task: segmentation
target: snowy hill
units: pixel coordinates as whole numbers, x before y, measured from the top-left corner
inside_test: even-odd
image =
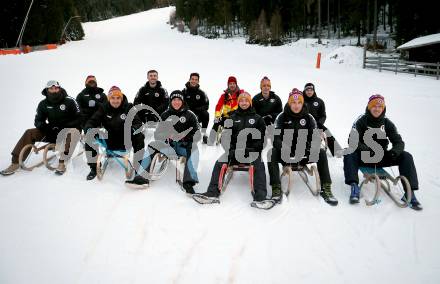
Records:
[[[0,57],[0,80],[2,105],[1,120],[0,168],[6,167],[10,161],[10,152],[23,131],[32,126],[37,104],[42,98],[40,92],[48,79],[58,79],[71,96],[76,96],[82,88],[87,75],[95,74],[99,85],[107,91],[113,85],[118,85],[131,101],[145,81],[147,69],[158,69],[161,82],[169,90],[182,89],[191,71],[201,73],[201,86],[210,96],[212,114],[219,94],[225,89],[228,75],[236,75],[239,86],[253,94],[258,93],[260,79],[266,75],[272,80],[272,88],[286,102],[289,91],[294,87],[302,88],[306,82],[314,82],[319,96],[326,101],[328,119],[326,124],[344,145],[353,120],[364,111],[369,95],[379,93],[386,97],[388,116],[395,122],[406,143],[406,149],[414,155],[420,182],[419,198],[425,209],[421,212],[398,208],[383,193],[380,204],[368,208],[363,202],[357,206],[348,205],[349,189],[343,182],[343,159],[330,158],[329,163],[333,181],[333,191],[339,202],[338,207],[330,207],[323,200],[313,197],[302,183],[298,182],[289,200],[269,211],[259,211],[249,206],[251,199],[246,175],[236,174],[218,206],[202,206],[185,196],[174,183],[174,171],[170,168],[166,175],[145,191],[134,191],[123,187],[123,174],[117,166],[111,167],[102,181],[85,181],[88,168],[83,157],[75,158],[68,166],[68,172],[60,178],[42,167],[28,173],[21,171],[9,177],[0,177],[0,284],[19,283],[440,283],[440,229],[438,222],[440,211],[438,131],[435,123],[440,107],[440,82],[435,79],[364,70],[356,64],[356,51],[350,48],[343,52],[337,45],[315,46],[300,43],[278,47],[264,47],[245,44],[244,40],[212,40],[179,33],[166,24],[171,8],[164,8],[105,21],[85,24],[86,40],[67,44],[54,51],[36,52],[24,55]],[[206,190],[214,162],[221,152],[218,148],[201,146],[198,193]],[[339,51],[346,55],[344,65],[330,58]],[[321,70],[314,69],[317,51],[323,53]]]

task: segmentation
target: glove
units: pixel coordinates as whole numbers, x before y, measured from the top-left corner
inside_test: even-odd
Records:
[[[388,151],[386,151],[384,155],[385,158],[389,160],[394,161],[397,159],[397,155],[396,152],[395,152],[392,150]]]
[[[222,122],[222,117],[217,117],[214,119],[214,123],[218,124]]]

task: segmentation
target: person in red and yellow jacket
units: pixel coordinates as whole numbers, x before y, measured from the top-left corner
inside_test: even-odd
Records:
[[[238,96],[244,92],[244,91],[239,88],[237,84],[237,80],[234,76],[230,76],[227,81],[228,87],[221,95],[217,103],[215,110],[215,117],[214,121],[213,130],[217,133],[219,126],[223,126],[223,121],[230,116],[232,112],[238,108]]]

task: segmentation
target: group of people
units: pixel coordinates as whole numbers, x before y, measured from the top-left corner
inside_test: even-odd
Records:
[[[108,149],[130,151],[123,138],[129,130],[133,152],[134,178],[126,181],[127,185],[144,186],[149,184],[148,174],[153,156],[159,152],[168,155],[172,154],[186,158],[182,183],[184,190],[207,200],[218,200],[220,193],[218,184],[222,165],[253,164],[254,172],[253,202],[263,202],[269,199],[279,204],[282,200],[280,165],[305,165],[316,162],[321,182],[320,196],[330,205],[337,205],[338,201],[332,193],[332,182],[326,152],[327,148],[334,157],[341,148],[324,124],[326,120],[325,102],[317,96],[314,84],[308,82],[302,91],[296,88],[291,91],[284,106],[279,96],[272,91],[270,78],[264,76],[260,82],[261,92],[252,97],[249,93],[239,88],[236,77],[230,76],[227,81],[227,87],[220,96],[215,108],[214,122],[211,132],[206,132],[209,122],[209,98],[199,85],[200,75],[192,72],[183,90],[175,90],[169,95],[158,79],[158,71],[150,70],[147,74],[148,81],[139,90],[132,104],[117,86],[111,87],[107,94],[99,87],[95,76],[87,76],[84,90],[74,99],[70,97],[57,81],[49,81],[42,92],[44,98],[38,105],[34,128],[26,130],[13,149],[11,163],[1,174],[10,175],[19,169],[19,155],[24,146],[39,141],[55,143],[58,135],[65,128],[82,131],[91,140],[98,139],[98,134],[89,132],[93,129],[104,128],[108,134],[104,141]],[[374,95],[369,98],[365,113],[356,120],[353,127],[359,135],[359,142],[354,152],[344,155],[344,165],[345,183],[351,187],[350,204],[359,203],[360,193],[358,171],[361,166],[383,167],[398,166],[400,173],[408,178],[412,192],[410,204],[413,209],[422,210],[421,205],[414,194],[418,187],[417,174],[412,156],[404,150],[404,143],[395,126],[386,116],[385,98],[380,95]],[[197,168],[199,151],[197,145],[200,140],[210,145],[219,132],[223,133],[222,142],[225,152],[215,163],[206,193],[195,193],[194,186],[198,183]],[[362,152],[375,152],[364,134],[371,128],[378,129],[381,133],[371,138],[382,147],[384,155],[379,161],[369,162],[363,158]],[[93,146],[93,141],[86,141],[85,148],[90,169],[87,180],[92,180],[97,176],[96,165],[97,148]],[[272,192],[270,199],[267,194],[265,165],[261,156],[267,140],[272,140],[272,148],[268,151],[267,164]],[[145,126],[155,127],[154,141],[145,147],[145,137],[143,133]],[[65,161],[60,158],[57,171],[63,174],[66,170]],[[64,158],[76,147],[65,142]],[[130,128],[126,129],[126,120],[135,110]],[[327,147],[321,147],[321,139],[325,139]],[[68,133],[66,141],[72,140]],[[24,153],[24,159],[30,153]]]

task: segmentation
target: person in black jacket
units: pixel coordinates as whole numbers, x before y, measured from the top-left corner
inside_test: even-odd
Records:
[[[270,177],[270,183],[272,187],[272,198],[278,202],[282,199],[281,185],[279,167],[279,162],[283,165],[290,164],[297,164],[306,165],[310,162],[311,155],[315,149],[312,149],[312,142],[314,134],[317,129],[316,121],[304,105],[304,98],[302,92],[294,88],[289,95],[288,102],[283,111],[277,118],[275,124],[275,129],[280,129],[280,134],[275,136],[272,152],[268,166]],[[327,157],[323,149],[319,149],[319,159],[317,163],[318,170],[321,182],[321,195],[326,202],[331,205],[337,205],[338,201],[333,195],[331,189],[331,179],[328,164]],[[297,147],[300,140],[299,131],[307,130],[306,142],[304,155],[298,158]],[[283,145],[287,146],[290,141],[291,143],[289,154],[286,156],[282,153]],[[293,131],[293,137],[288,136],[288,141],[283,140],[287,130]]]
[[[105,139],[106,146],[109,150],[130,151],[124,143],[124,133],[125,121],[132,106],[128,101],[126,97],[117,86],[112,86],[108,93],[108,101],[101,105],[98,109],[87,122],[85,126],[86,132],[94,128],[104,128],[107,132],[107,139]],[[131,134],[131,140],[134,152],[137,153],[134,157],[137,161],[141,161],[143,157],[144,143],[145,136],[141,133],[136,134],[134,133],[142,127],[142,122],[137,115],[135,115],[129,130]],[[90,172],[87,176],[87,180],[93,180],[96,176],[96,157],[97,153],[92,146],[95,141],[88,141],[95,138],[95,136],[90,137],[87,135],[86,147],[88,162],[90,168]],[[147,182],[139,175],[136,175],[136,179],[145,183]],[[138,171],[138,169],[135,165],[135,170]]]
[[[264,138],[266,127],[264,120],[260,115],[256,114],[255,110],[252,106],[252,99],[248,92],[243,92],[238,97],[238,107],[224,123],[225,131],[231,130],[231,137],[230,144],[226,145],[222,140],[222,146],[226,146],[226,151],[216,162],[214,166],[211,179],[206,193],[197,194],[204,199],[208,200],[212,203],[218,200],[220,194],[218,182],[221,169],[224,164],[233,165],[242,164],[252,164],[254,167],[254,191],[253,195],[254,201],[259,202],[266,200],[267,191],[266,184],[266,176],[264,164],[261,160],[261,154],[264,144]],[[260,133],[258,138],[252,137],[251,133],[242,132],[247,136],[240,138],[240,132],[249,130]],[[253,162],[249,153],[258,154],[258,156]]]
[[[198,154],[197,143],[200,138],[197,134],[199,130],[199,124],[196,115],[188,109],[183,94],[180,90],[174,90],[170,96],[170,104],[168,110],[161,114],[161,121],[158,125],[154,134],[156,140],[149,144],[150,155],[145,158],[142,163],[142,167],[149,172],[152,159],[156,153],[160,152],[169,157],[176,155],[186,157],[186,161],[184,169],[182,185],[185,191],[190,194],[195,193],[193,188],[198,182],[197,170],[198,160]],[[161,143],[159,142],[165,142],[165,145]]]
[[[57,81],[51,79],[41,93],[45,98],[38,105],[34,122],[35,128],[27,129],[16,145],[12,152],[12,162],[10,166],[4,170],[0,172],[3,175],[9,175],[14,173],[19,167],[19,155],[24,146],[28,144],[33,144],[38,141],[42,141],[52,143],[56,143],[58,134],[65,128],[72,128],[80,130],[80,123],[81,121],[80,110],[75,100],[67,95],[66,91],[60,85]],[[71,154],[69,149],[74,149],[76,145],[70,145],[72,140],[69,133],[66,137],[66,147],[64,153],[66,155]],[[59,173],[65,173],[65,168],[64,160],[60,159],[57,171]],[[24,155],[24,160],[28,156],[29,152]]]
[[[412,192],[412,198],[410,202],[411,208],[419,211],[423,208],[415,196],[414,191],[419,189],[416,169],[412,155],[404,150],[405,145],[393,122],[385,116],[386,110],[384,97],[380,95],[372,95],[369,99],[365,114],[358,118],[353,127],[359,133],[359,142],[356,151],[350,154],[344,156],[344,167],[345,183],[351,186],[350,204],[359,203],[360,190],[358,184],[359,183],[358,172],[360,166],[381,167],[398,166],[400,174],[406,177],[409,181]],[[366,142],[364,136],[369,129],[380,131],[387,138],[383,139],[378,139],[377,134],[373,134],[372,138],[383,151],[384,155],[379,162],[375,161],[362,160],[361,156],[361,152],[377,152],[378,149],[372,149]],[[391,149],[388,149],[390,141],[392,145]],[[403,199],[406,199],[406,193]]]
[[[306,105],[308,109],[310,114],[314,117],[317,123],[317,127],[323,131],[329,131],[324,125],[326,118],[326,109],[325,104],[323,100],[317,96],[314,84],[310,83],[306,83],[303,93],[305,94],[304,99]],[[335,139],[332,135],[327,135],[327,145],[332,155],[335,156],[335,143],[341,150],[341,148]]]
[[[191,73],[189,81],[186,83],[185,87],[182,91],[186,103],[188,107],[197,117],[202,126],[203,142],[207,143],[206,129],[208,125],[209,121],[209,111],[208,113],[209,105],[209,101],[208,97],[203,90],[200,89],[199,81],[200,77],[198,73]]]
[[[264,121],[267,126],[274,124],[276,118],[282,111],[282,104],[281,100],[271,89],[271,82],[268,77],[265,76],[260,82],[260,86],[261,92],[254,96],[252,100],[252,104],[255,109],[256,113],[263,117]]]
[[[99,106],[107,102],[107,98],[102,88],[97,87],[97,81],[95,76],[89,75],[86,79],[85,84],[85,88],[80,92],[76,98],[76,100],[80,108],[81,112],[82,119],[81,126],[84,129],[86,123],[94,113],[98,110]]]
[[[139,104],[147,105],[152,108],[160,116],[167,108],[169,104],[169,97],[167,91],[163,88],[161,83],[158,79],[158,72],[155,70],[151,70],[147,72],[148,80],[144,86],[140,88],[134,100],[134,104],[135,106]],[[151,111],[147,110],[140,110],[138,114],[139,117],[144,123],[148,121],[157,122],[159,119],[159,117]]]

